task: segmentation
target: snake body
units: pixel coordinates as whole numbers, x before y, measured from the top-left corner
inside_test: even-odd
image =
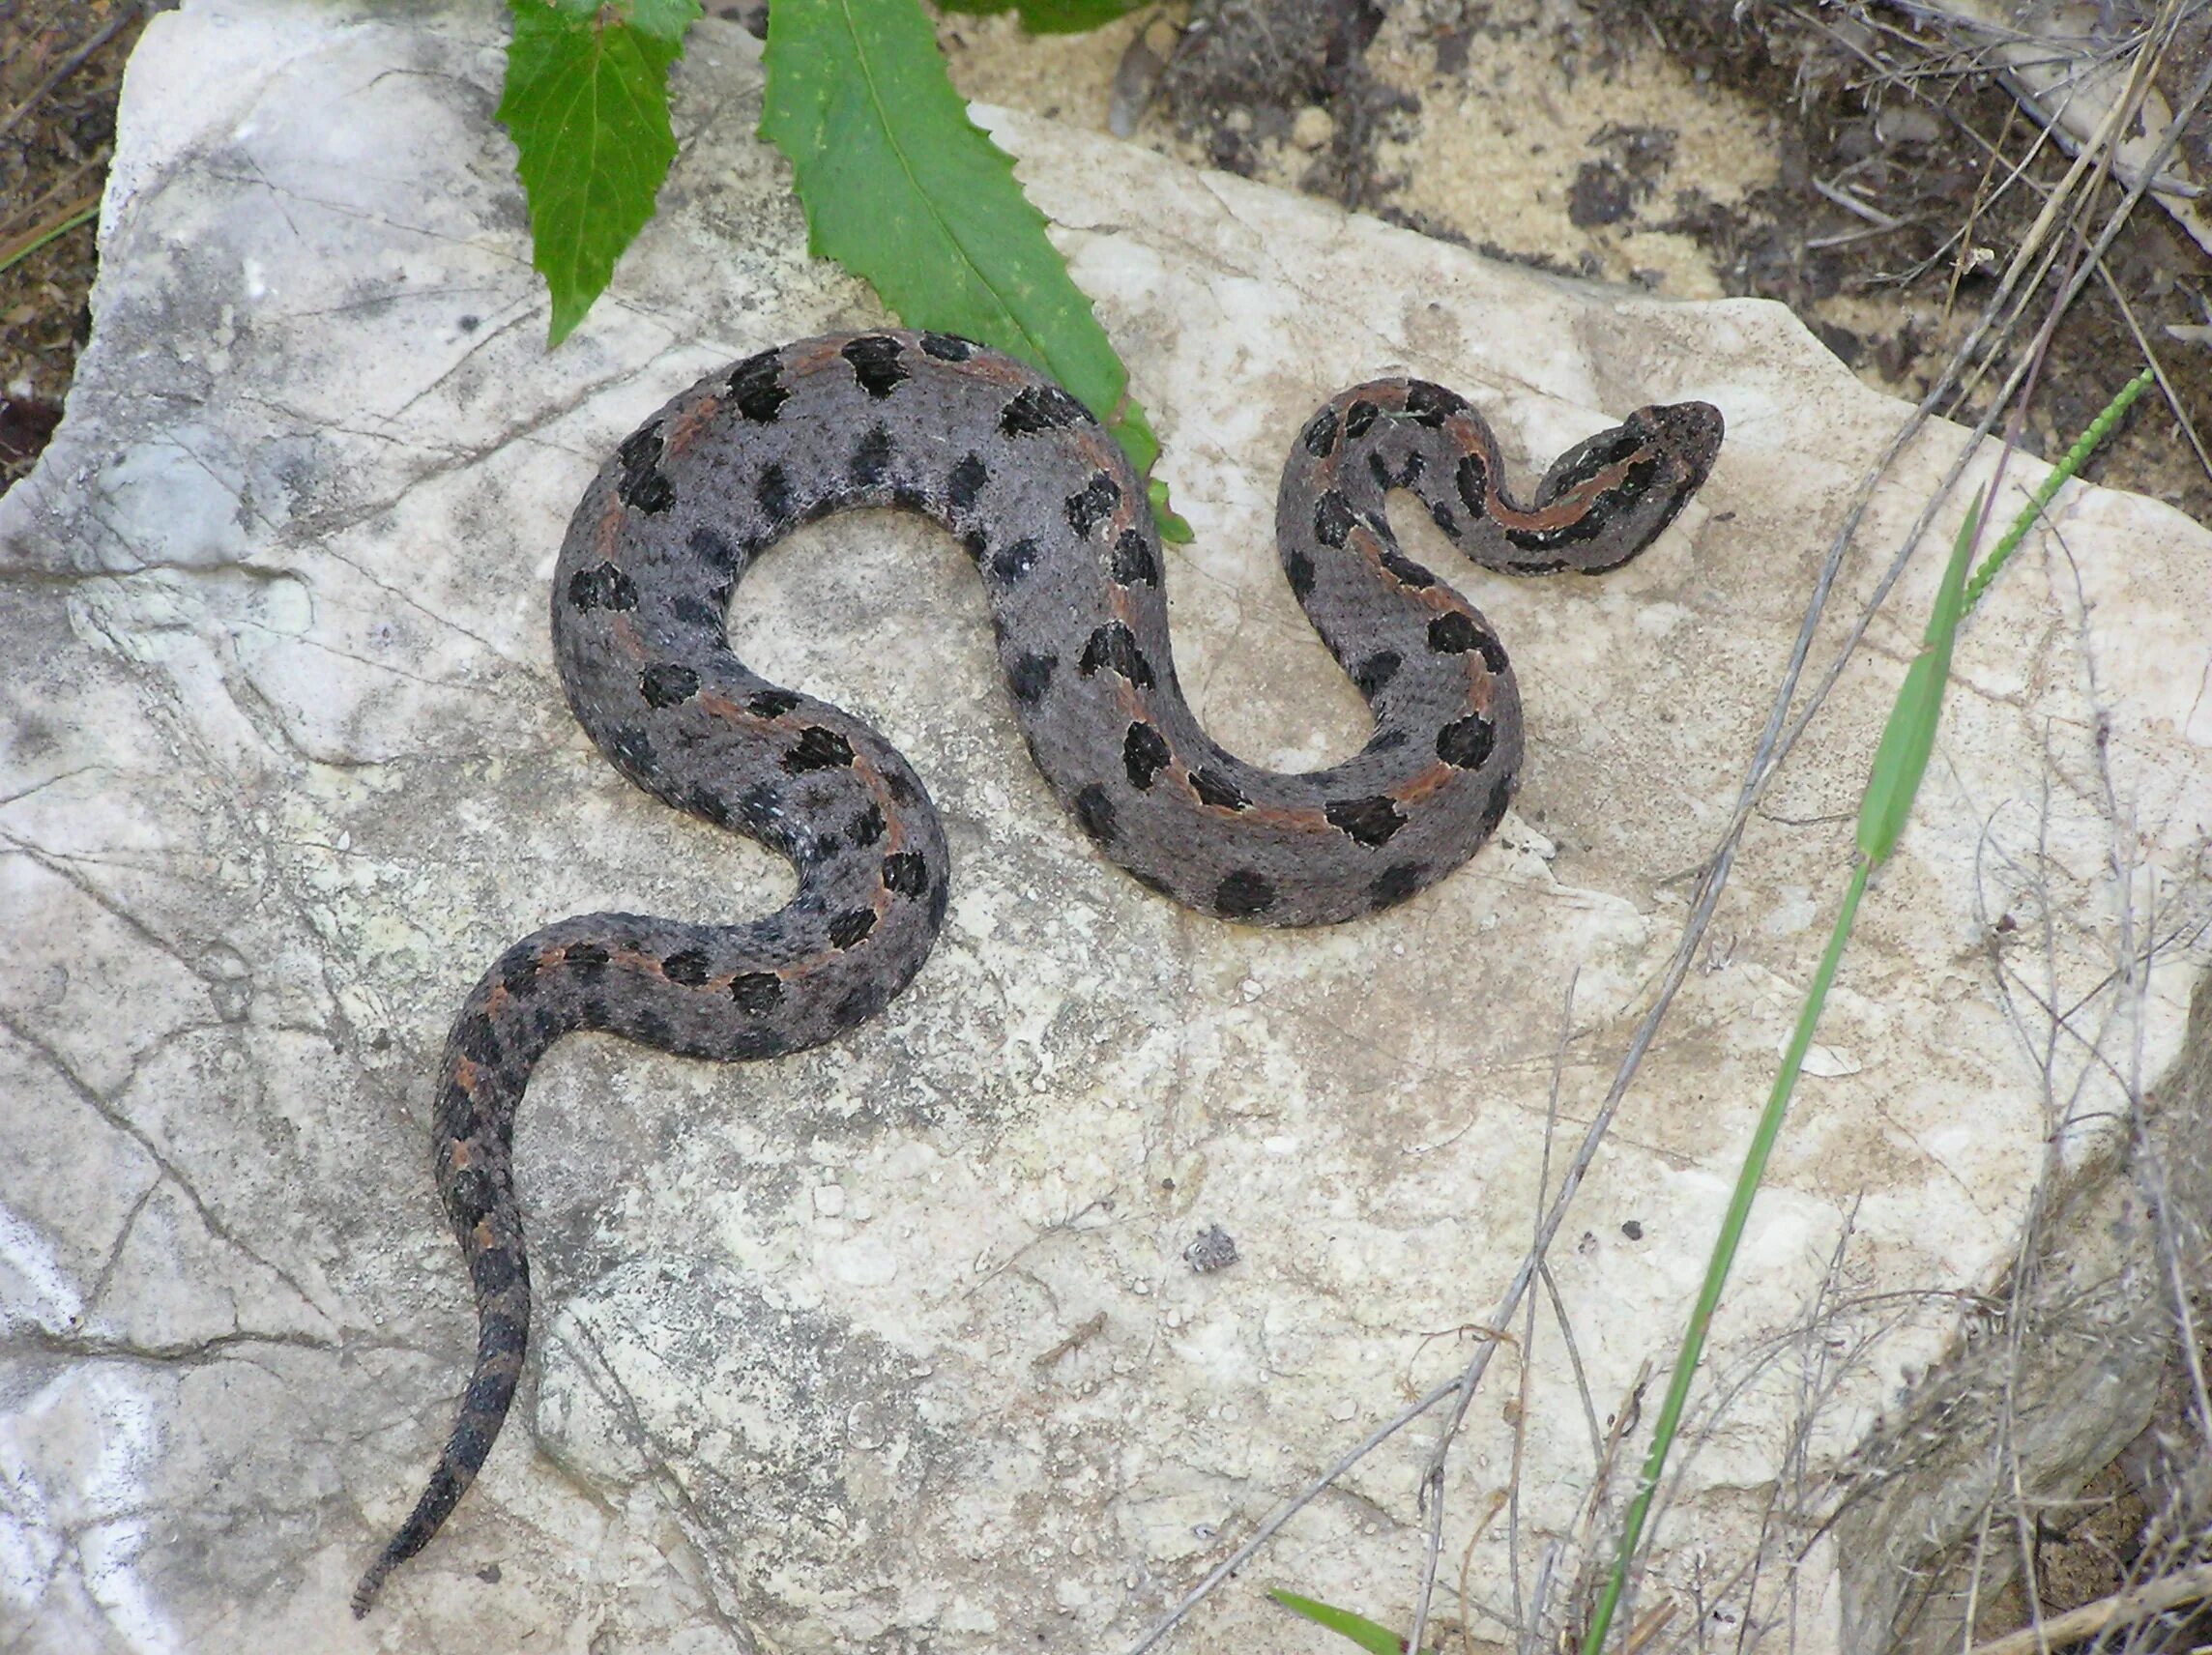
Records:
[[[1524,750],[1518,695],[1505,652],[1478,611],[1401,549],[1383,514],[1388,492],[1408,490],[1470,559],[1504,573],[1602,572],[1641,552],[1706,477],[1722,438],[1720,414],[1702,402],[1644,408],[1559,458],[1523,508],[1505,494],[1494,436],[1464,398],[1418,379],[1379,380],[1334,396],[1298,433],[1281,482],[1277,534],[1282,569],[1315,627],[1372,708],[1376,730],[1359,754],[1324,771],[1286,774],[1247,765],[1207,739],[1179,689],[1170,646],[1161,552],[1145,490],[1115,441],[1082,403],[1025,364],[949,334],[880,332],[814,338],[752,357],[677,395],[621,446],[587,490],[566,537],[552,590],[554,653],[573,714],[623,774],[666,803],[761,841],[796,864],[798,894],[771,915],[719,926],[615,913],[566,918],[509,947],[469,994],[446,1048],[435,1111],[433,1176],[474,1281],[479,1354],[451,1437],[419,1504],[362,1581],[353,1607],[363,1614],[390,1570],[423,1548],[473,1480],[504,1421],[524,1361],[531,1293],[510,1166],[512,1125],[534,1065],[566,1033],[602,1030],[667,1053],[723,1061],[767,1059],[830,1041],[884,1008],[922,966],[946,913],[950,866],[940,820],[907,760],[859,717],[758,678],[729,650],[724,618],[732,590],[756,558],[794,526],[848,508],[901,507],[922,510],[960,538],[988,591],[999,657],[1030,752],[1085,834],[1148,887],[1205,914],[1252,924],[1304,925],[1352,919],[1397,904],[1465,862],[1495,828],[1512,797]]]

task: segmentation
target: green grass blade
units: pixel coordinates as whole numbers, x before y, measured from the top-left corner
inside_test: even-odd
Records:
[[[1964,609],[1970,613],[2034,521],[2040,517],[2064,482],[2072,479],[2136,400],[2157,380],[2155,370],[2146,368],[2123,388],[2090,424],[2036,490],[2027,508],[2018,516],[2004,537],[1979,566],[1966,587]]]
[[[1407,1640],[1385,1628],[1353,1612],[1284,1590],[1271,1588],[1267,1594],[1284,1607],[1304,1617],[1339,1634],[1374,1655],[1403,1655]]]
[[[1617,1606],[1686,1404],[1710,1327],[1790,1098],[1873,869],[1863,857],[1858,862],[1766,1105],[1759,1120],[1733,1190],[1661,1406],[1654,1419],[1652,1442],[1626,1518],[1616,1561],[1597,1605],[1583,1644],[1584,1655],[1598,1655]]]
[[[1857,845],[1862,854],[1877,867],[1887,858],[1904,828],[1930,757],[1940,715],[1966,578],[1979,527],[1979,503],[1970,503],[1954,543],[1924,635],[1923,648],[1911,663],[1877,749],[1857,823]]]
[[[557,345],[578,324],[610,278],[616,261],[650,217],[676,149],[668,117],[666,79],[669,65],[681,54],[684,32],[700,14],[696,0],[630,0],[613,5],[582,0],[509,0],[514,24],[502,101],[496,114],[513,137],[530,211],[534,265],[548,282],[552,302],[548,345]]]
[[[1980,515],[1972,506],[1954,544],[1924,636],[1924,648],[1911,664],[1878,747],[1858,821],[1857,846],[1877,866],[1889,857],[1903,829],[1934,746],[1958,624],[1983,594],[2066,480],[2072,478],[2154,378],[2147,369],[2120,391],[2048,475],[1969,582],[1966,576]]]
[[[914,0],[778,0],[769,9],[768,87],[761,130],[792,160],[815,252],[834,258],[875,286],[885,303],[909,325],[960,334],[1016,355],[1050,373],[1106,422],[1140,474],[1148,474],[1159,449],[1139,406],[1127,397],[1127,373],[1045,232],[1044,217],[1021,194],[1009,158],[974,125],[948,80],[929,24]],[[1189,530],[1161,510],[1163,534],[1187,539]]]
[[[1623,1524],[1622,1541],[1583,1640],[1583,1655],[1600,1655],[1623,1593],[1730,1270],[1870,879],[1902,831],[1932,751],[1958,625],[1971,599],[1965,577],[1979,522],[1978,504],[1970,504],[1938,588],[1920,653],[1909,667],[1873,763],[1859,819],[1858,858],[1832,931],[1737,1178],[1654,1426],[1652,1441]],[[2062,482],[2073,474],[2151,380],[2147,372],[2129,385],[2110,403],[2018,517],[1976,579],[1979,590],[1986,586]]]
[[[101,209],[97,199],[48,227],[0,259],[0,275],[65,234],[96,217]]]

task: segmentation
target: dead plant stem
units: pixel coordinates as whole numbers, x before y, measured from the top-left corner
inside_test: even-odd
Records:
[[[2035,1655],[2139,1623],[2165,1611],[2212,1597],[2212,1564],[2207,1562],[2068,1611],[2042,1623],[1976,1646],[1971,1655]]]

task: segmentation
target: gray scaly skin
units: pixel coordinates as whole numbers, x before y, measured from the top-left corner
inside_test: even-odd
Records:
[[[880,1011],[923,964],[946,912],[949,867],[942,828],[919,779],[885,739],[846,711],[766,682],[731,654],[723,620],[731,592],[752,561],[795,525],[850,508],[902,506],[924,511],[962,539],[989,592],[999,656],[1034,762],[1099,850],[1153,890],[1220,918],[1278,926],[1335,922],[1386,909],[1454,870],[1491,834],[1512,797],[1524,748],[1518,696],[1505,653],[1479,612],[1400,550],[1382,512],[1388,490],[1410,490],[1473,562],[1507,573],[1599,572],[1628,561],[1659,534],[1708,473],[1723,434],[1719,412],[1701,402],[1644,409],[1562,456],[1524,508],[1503,494],[1496,441],[1463,398],[1424,381],[1385,380],[1342,392],[1316,415],[1295,442],[1279,493],[1278,542],[1285,575],[1327,646],[1372,707],[1376,732],[1358,755],[1323,772],[1279,773],[1246,765],[1206,738],[1177,686],[1158,546],[1145,492],[1117,445],[1081,404],[1023,363],[948,335],[885,332],[813,339],[753,357],[680,394],[619,448],[571,519],[553,586],[554,653],[573,713],[622,773],[667,803],[761,841],[797,865],[798,895],[772,915],[720,926],[613,913],[564,919],[511,946],[470,994],[448,1042],[436,1106],[433,1176],[474,1280],[479,1357],[450,1439],[419,1505],[360,1583],[353,1610],[364,1614],[389,1572],[427,1543],[479,1471],[509,1408],[525,1352],[531,1294],[510,1167],[512,1124],[535,1062],[566,1033],[600,1030],[681,1056],[727,1061],[771,1058],[826,1043]]]

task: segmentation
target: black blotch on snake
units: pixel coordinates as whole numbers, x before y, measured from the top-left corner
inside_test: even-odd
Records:
[[[1246,918],[1265,913],[1275,903],[1274,886],[1264,876],[1251,870],[1239,870],[1227,875],[1216,887],[1212,905],[1224,917]]]
[[[858,337],[847,342],[840,353],[853,368],[858,383],[869,395],[879,400],[888,396],[911,376],[901,362],[903,351],[899,339],[888,335],[876,334]]]
[[[1124,768],[1130,783],[1141,791],[1150,789],[1158,772],[1171,763],[1172,753],[1165,739],[1153,725],[1140,720],[1131,722],[1126,731],[1123,745]]]
[[[771,350],[759,354],[736,365],[728,375],[728,388],[742,418],[751,422],[764,424],[775,421],[790,393],[778,383],[780,371],[780,352]]]
[[[1081,491],[1068,497],[1065,503],[1065,511],[1068,524],[1078,538],[1086,538],[1111,514],[1121,499],[1121,487],[1109,476],[1098,472]]]
[[[700,682],[697,670],[684,663],[668,662],[648,667],[640,676],[640,691],[648,705],[657,710],[679,705],[696,694]]]

